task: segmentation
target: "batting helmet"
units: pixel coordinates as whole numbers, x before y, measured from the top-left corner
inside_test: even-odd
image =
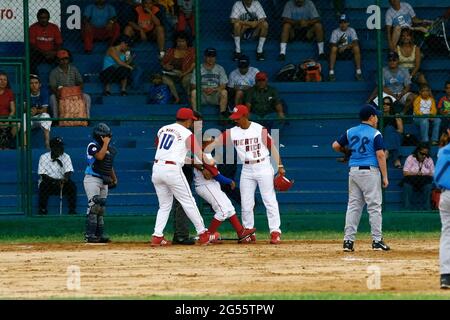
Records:
[[[102,136],[103,137],[107,136],[111,137],[112,136],[112,132],[110,128],[104,123],[100,123],[94,128],[93,132],[93,136],[96,141],[101,144],[103,144]]]
[[[290,189],[294,183],[293,179],[292,181],[287,178],[283,175],[277,175],[274,180],[274,186],[277,191],[286,191]]]

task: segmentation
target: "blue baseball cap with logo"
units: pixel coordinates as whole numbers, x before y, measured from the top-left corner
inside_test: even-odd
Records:
[[[373,106],[369,104],[365,104],[360,110],[359,114],[360,120],[365,121],[366,121],[372,116],[380,116],[381,114],[382,113]]]
[[[339,22],[349,22],[348,16],[345,14],[341,14],[339,18]]]

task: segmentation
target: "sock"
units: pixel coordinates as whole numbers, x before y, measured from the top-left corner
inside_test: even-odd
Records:
[[[324,42],[319,42],[317,43],[318,47],[319,53],[320,54],[324,53]]]
[[[209,232],[212,233],[216,232],[219,226],[221,225],[222,221],[220,221],[215,218],[213,218],[208,229]]]
[[[236,214],[235,214],[229,218],[229,220],[233,227],[236,231],[236,232],[240,232],[243,228],[243,227],[240,222]]]
[[[356,72],[358,74],[362,74],[362,73],[361,69],[357,69]]]
[[[286,54],[287,43],[280,43],[280,54]]]
[[[333,75],[334,74],[334,70],[330,69],[329,72],[330,75]]]
[[[263,47],[266,39],[265,37],[261,37],[260,36],[258,45],[257,49],[257,53],[259,53],[263,52]]]
[[[239,52],[241,52],[240,43],[240,38],[239,36],[235,36],[234,38],[235,46],[235,52],[241,53]]]
[[[160,54],[160,58],[163,58],[165,54],[165,52],[164,51],[160,51],[159,56]]]

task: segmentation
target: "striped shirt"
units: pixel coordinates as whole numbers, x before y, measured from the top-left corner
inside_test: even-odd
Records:
[[[234,70],[230,73],[229,78],[228,87],[231,88],[240,89],[244,89],[249,87],[253,87],[255,84],[255,77],[257,72],[258,74],[259,70],[258,69],[253,67],[249,67],[247,72],[246,74],[242,74],[238,68]]]
[[[59,66],[53,69],[50,74],[49,79],[49,83],[50,87],[54,88],[58,88],[59,86],[66,87],[78,86],[84,83],[81,75],[76,67],[69,64],[67,73],[64,72]]]

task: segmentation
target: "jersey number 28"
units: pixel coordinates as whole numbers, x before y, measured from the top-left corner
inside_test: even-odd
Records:
[[[367,149],[366,150],[366,145],[369,144],[370,140],[369,138],[365,136],[361,138],[357,136],[353,136],[351,139],[350,150],[351,148],[352,152],[357,152],[361,154],[362,154],[366,153]],[[358,148],[358,143],[360,143],[359,146]]]
[[[172,135],[165,133],[162,138],[159,147],[159,149],[164,148],[162,149],[169,150],[173,143],[175,137]]]

